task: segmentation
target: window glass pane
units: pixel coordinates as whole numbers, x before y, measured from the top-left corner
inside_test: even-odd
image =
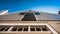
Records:
[[[12,31],[16,31],[17,29],[18,28],[13,28]]]
[[[47,29],[46,28],[42,28],[43,31],[47,31]]]
[[[26,13],[21,13],[18,15],[24,15]]]
[[[23,28],[19,28],[18,31],[22,31]]]
[[[4,31],[5,28],[3,26],[1,29],[0,27],[0,31]]]
[[[40,28],[36,28],[36,31],[41,31],[41,29]]]
[[[35,15],[40,15],[40,13],[38,12],[36,12]]]
[[[28,31],[28,28],[24,28],[23,32],[24,31]]]
[[[11,26],[0,26],[0,31],[7,31],[10,27]]]
[[[6,31],[10,28],[6,28],[5,31]]]
[[[35,28],[30,28],[31,31],[35,31]]]
[[[36,19],[33,13],[26,13],[22,20],[23,21],[36,21]]]

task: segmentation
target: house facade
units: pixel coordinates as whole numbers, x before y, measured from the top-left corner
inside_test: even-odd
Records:
[[[1,15],[0,18],[0,34],[60,34],[60,15],[58,14],[53,14],[49,13],[41,12],[31,10],[27,10],[29,11],[19,12],[15,13],[6,15]]]

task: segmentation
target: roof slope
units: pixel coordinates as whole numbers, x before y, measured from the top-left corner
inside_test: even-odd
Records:
[[[30,11],[32,13],[33,13],[37,21],[38,20],[60,20],[60,15],[58,14],[54,14],[42,12],[38,12],[41,14],[39,15],[35,15],[34,13],[39,11]],[[0,16],[0,20],[20,20],[25,16],[23,15],[18,15],[23,12],[18,12],[16,13],[6,15],[2,15]],[[29,11],[24,12],[27,13],[29,12]]]
[[[41,15],[35,15],[38,21],[39,20],[60,20],[60,15],[58,14],[54,14],[50,13],[40,12]]]

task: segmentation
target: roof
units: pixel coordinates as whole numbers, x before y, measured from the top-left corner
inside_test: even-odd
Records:
[[[0,14],[5,11],[0,10]]]
[[[4,15],[8,13],[8,10],[0,10],[0,15]]]
[[[28,11],[30,10],[24,12],[25,13],[33,13],[33,15],[35,16],[36,20],[60,20],[60,15],[59,14],[55,14],[43,12],[33,11]],[[22,20],[24,16],[25,15],[18,15],[24,11],[22,11],[22,12],[12,13],[14,14],[2,15],[0,16],[0,20]],[[41,14],[39,15],[35,15],[34,13],[36,13],[37,12]],[[29,18],[30,18],[30,17],[29,16]]]

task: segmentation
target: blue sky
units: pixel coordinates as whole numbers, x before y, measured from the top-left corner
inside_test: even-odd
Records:
[[[30,9],[33,10],[39,11],[52,13],[56,13],[57,14],[60,9],[60,0],[0,0],[0,10],[9,10],[9,14],[10,13],[21,11]]]

